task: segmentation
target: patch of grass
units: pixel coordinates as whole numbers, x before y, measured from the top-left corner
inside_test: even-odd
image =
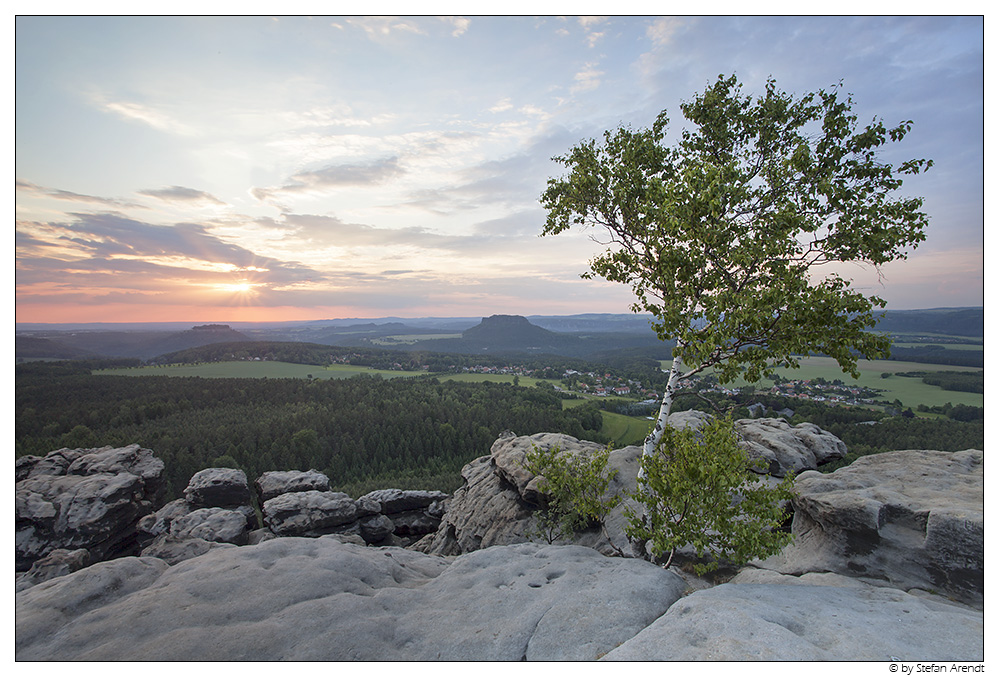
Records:
[[[615,448],[633,445],[642,443],[650,430],[652,422],[643,417],[632,417],[607,411],[600,411],[604,423],[600,432],[611,439]]]

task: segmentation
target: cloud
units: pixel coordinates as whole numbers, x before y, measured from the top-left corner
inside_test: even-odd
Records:
[[[328,165],[317,170],[299,172],[291,177],[291,183],[275,188],[253,188],[250,193],[262,201],[271,201],[283,195],[307,193],[323,193],[340,188],[379,184],[403,174],[404,170],[400,166],[398,157],[388,157],[365,164],[350,164]]]
[[[259,255],[241,246],[227,242],[211,234],[206,226],[193,223],[181,223],[169,226],[146,223],[111,213],[73,214],[74,221],[53,223],[19,222],[16,229],[20,238],[18,264],[19,276],[42,270],[51,278],[58,269],[80,273],[110,271],[115,274],[156,272],[160,278],[185,279],[189,277],[223,279],[234,274],[253,274],[265,282],[277,284],[319,279],[321,274],[300,264]],[[136,281],[122,280],[121,287],[135,287]]]
[[[593,90],[599,87],[601,81],[600,77],[605,73],[596,69],[596,63],[587,63],[582,70],[576,73],[574,80],[576,84],[569,89],[573,94]]]
[[[107,198],[76,193],[64,190],[47,188],[22,180],[16,180],[16,190],[20,191],[67,201],[88,204],[96,204],[104,207],[125,208],[146,208],[145,206],[134,202],[112,198]]]
[[[148,189],[136,191],[140,194],[145,195],[169,202],[180,202],[184,203],[201,202],[205,202],[220,205],[227,204],[207,192],[179,186],[172,186],[159,189]]]
[[[185,136],[194,135],[195,131],[190,127],[174,119],[165,113],[135,102],[111,101],[113,102],[103,102],[102,107],[107,110],[116,114],[125,119],[141,122],[159,131]]]
[[[465,17],[443,16],[438,18],[444,22],[450,24],[454,27],[452,34],[453,37],[459,37],[467,31],[471,23],[471,20]]]

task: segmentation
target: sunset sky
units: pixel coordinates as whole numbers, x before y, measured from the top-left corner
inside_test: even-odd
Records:
[[[890,309],[983,305],[984,287],[984,38],[982,17],[444,17],[35,17],[16,19],[16,322],[266,321],[354,317],[486,316],[493,314],[627,313],[633,297],[626,286],[579,279],[599,247],[582,230],[540,239],[545,214],[538,201],[548,178],[562,173],[551,157],[623,123],[645,128],[666,108],[678,132],[683,121],[678,106],[722,74],[736,74],[754,94],[772,75],[782,90],[800,94],[841,83],[854,97],[861,124],[880,116],[888,126],[910,118],[915,125],[903,144],[887,149],[885,160],[934,159],[932,171],[906,181],[901,194],[923,196],[931,220],[926,242],[906,260],[876,271],[855,267],[844,270],[862,287],[887,299]]]

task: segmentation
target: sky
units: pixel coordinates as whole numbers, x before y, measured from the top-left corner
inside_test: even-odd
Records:
[[[927,174],[907,178],[900,195],[921,196],[930,219],[926,241],[904,261],[887,264],[880,272],[852,265],[846,272],[858,288],[886,299],[889,310],[984,305],[984,19],[980,17],[640,17],[440,17],[90,17],[18,16],[16,26],[15,171],[15,322],[244,322],[387,317],[434,317],[631,312],[629,286],[579,278],[600,247],[584,229],[541,238],[546,213],[538,201],[548,179],[565,173],[552,157],[617,126],[647,127],[666,109],[677,131],[684,124],[679,107],[721,75],[737,75],[747,93],[761,92],[769,75],[782,90],[798,95],[837,85],[852,94],[860,123],[914,121],[909,136],[883,153],[887,162],[930,157],[936,164]]]

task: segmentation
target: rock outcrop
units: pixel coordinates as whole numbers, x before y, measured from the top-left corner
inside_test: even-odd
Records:
[[[257,527],[256,511],[251,503],[251,495],[245,474],[242,470],[227,468],[207,468],[193,475],[184,492],[185,497],[169,502],[157,511],[143,518],[138,525],[143,554],[158,556],[171,563],[202,554],[216,544],[244,545],[249,542],[249,532]]]
[[[519,437],[510,432],[495,440],[488,456],[477,459],[462,468],[464,485],[456,491],[436,533],[421,540],[414,547],[427,553],[457,555],[483,547],[529,541],[533,527],[534,511],[542,503],[537,477],[524,467],[525,455],[534,447],[545,449],[555,446],[570,454],[590,454],[604,447],[596,443],[584,441],[563,434],[543,433]],[[736,422],[736,427],[751,458],[763,459],[763,465],[777,478],[804,468],[813,469],[819,465],[845,456],[846,448],[841,440],[811,424],[789,425],[782,419],[745,419]],[[605,521],[606,534],[596,529],[579,534],[572,542],[594,548],[606,554],[632,554],[632,546],[625,534],[626,510],[637,507],[629,500],[625,500],[609,513]],[[637,445],[610,451],[607,470],[616,473],[607,494],[623,495],[635,489],[642,450]],[[711,418],[699,410],[673,413],[668,421],[673,428],[698,428]]]
[[[138,552],[137,525],[139,520],[158,506],[164,491],[163,464],[150,450],[131,445],[123,448],[63,449],[52,452],[43,457],[28,456],[17,459],[15,494],[15,569],[26,572],[35,562],[56,550],[86,549],[92,562]]]
[[[16,660],[273,660],[329,661],[388,660],[593,660],[617,647],[662,615],[681,595],[685,585],[676,575],[642,560],[603,557],[588,547],[528,544],[486,549],[450,561],[405,549],[355,546],[328,536],[315,539],[279,537],[256,546],[216,549],[171,567],[154,557],[128,558],[102,563],[36,586],[16,595]]]
[[[866,456],[830,474],[803,472],[795,483],[794,543],[764,565],[789,574],[826,571],[887,581],[895,588],[931,590],[979,607],[983,604],[984,566],[984,476],[982,451],[948,452],[912,450]]]

